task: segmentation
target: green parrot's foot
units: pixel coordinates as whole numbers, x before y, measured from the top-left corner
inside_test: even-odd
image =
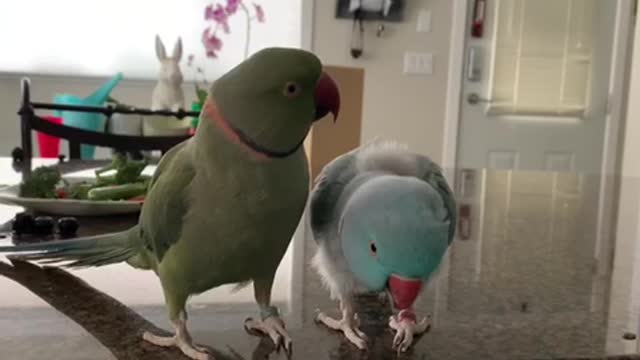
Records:
[[[423,333],[430,327],[430,317],[425,317],[418,323],[414,314],[408,310],[403,310],[396,316],[391,316],[389,320],[389,326],[397,332],[393,340],[393,348],[398,350],[399,353],[407,351],[412,344],[415,336]]]
[[[316,315],[316,321],[321,323],[334,330],[341,331],[348,340],[361,350],[365,350],[367,347],[367,335],[359,329],[359,321],[357,316],[355,313],[351,316],[344,317],[340,320],[333,319],[324,313],[318,311]]]
[[[178,335],[169,337],[156,335],[149,332],[144,332],[143,337],[144,340],[158,346],[165,347],[177,347],[188,357],[195,360],[215,360],[213,356],[209,354],[208,349],[195,344],[191,341],[189,336],[182,336]]]
[[[247,330],[260,332],[271,337],[278,351],[282,345],[286,352],[289,357],[292,355],[292,340],[285,328],[285,324],[279,316],[271,316],[262,321],[258,321],[248,317],[244,325]]]

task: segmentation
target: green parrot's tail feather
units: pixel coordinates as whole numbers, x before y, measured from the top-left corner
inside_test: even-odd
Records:
[[[9,253],[9,258],[38,262],[42,264],[61,264],[65,267],[72,268],[79,268],[96,267],[123,262],[137,255],[139,251],[137,238],[138,234],[137,227],[126,231],[90,237],[14,246],[0,246],[0,253]]]

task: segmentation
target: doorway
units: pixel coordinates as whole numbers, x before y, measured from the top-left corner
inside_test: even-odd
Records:
[[[448,307],[460,313],[505,313],[505,309],[517,310],[523,302],[548,314],[569,314],[603,308],[606,301],[595,296],[603,285],[602,277],[609,273],[613,246],[612,226],[614,189],[611,173],[615,167],[619,125],[622,115],[625,73],[633,21],[633,1],[565,0],[464,0],[466,6],[464,26],[463,53],[459,95],[455,171],[456,194],[460,205],[460,225],[447,270],[456,281],[448,284]],[[484,309],[453,294],[471,286],[486,290],[488,300]],[[563,306],[562,299],[568,287],[584,289],[584,297],[572,299],[583,308]],[[522,281],[542,267],[548,269],[549,279],[540,278],[536,285]],[[492,298],[492,286],[510,290],[508,297]]]
[[[467,31],[465,72],[463,84],[457,160],[459,168],[476,168],[593,173],[599,173],[602,166],[604,137],[608,113],[609,85],[612,74],[612,63],[618,1],[578,0],[497,0],[481,1],[469,0],[468,24],[482,26],[482,32]],[[484,10],[475,11],[475,3],[484,4]]]

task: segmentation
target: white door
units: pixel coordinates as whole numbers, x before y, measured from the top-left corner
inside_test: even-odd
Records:
[[[612,157],[604,150],[615,146],[609,125],[615,120],[613,107],[608,108],[610,89],[620,89],[612,79],[620,79],[620,50],[625,48],[629,21],[633,14],[628,0],[468,0],[465,47],[465,64],[462,84],[456,168],[457,172],[456,191],[460,207],[458,236],[462,241],[454,242],[450,260],[447,305],[456,315],[501,314],[509,324],[514,316],[521,316],[521,309],[561,319],[604,309],[606,301],[602,287],[609,271],[614,240],[611,235],[611,190],[601,170]],[[477,19],[482,19],[483,31],[479,37],[472,30]],[[488,301],[474,302],[468,291],[474,291]],[[483,4],[482,17],[474,7]],[[533,283],[530,274],[539,274]]]
[[[458,168],[484,168],[566,171],[597,173],[601,170],[605,129],[617,1],[585,0],[488,0],[484,2],[484,34],[479,38],[471,35],[476,0],[469,0],[466,64],[462,96],[461,120],[458,144]]]

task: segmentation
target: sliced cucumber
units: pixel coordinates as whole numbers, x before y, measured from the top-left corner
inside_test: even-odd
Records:
[[[129,183],[131,184],[116,185],[97,187],[88,191],[88,200],[119,200],[128,199],[145,194],[147,189],[146,183]]]

